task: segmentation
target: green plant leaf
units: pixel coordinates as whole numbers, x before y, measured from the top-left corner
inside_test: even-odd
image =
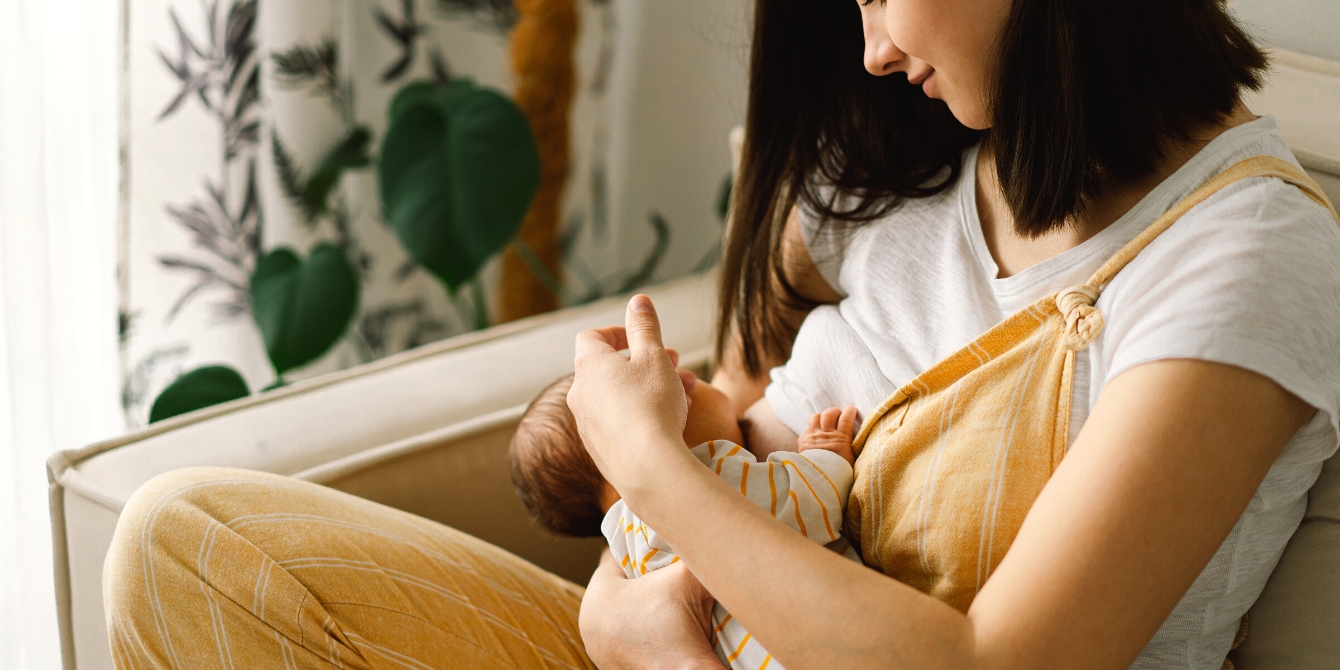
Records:
[[[410,109],[420,104],[427,104],[436,106],[445,113],[449,113],[458,101],[477,89],[472,80],[465,78],[456,78],[445,84],[428,81],[417,81],[406,85],[397,92],[390,105],[388,113],[389,124],[393,125]]]
[[[351,131],[349,135],[330,151],[315,168],[307,180],[303,189],[303,198],[309,211],[319,215],[329,210],[329,195],[346,171],[368,166],[371,161],[368,151],[372,136],[370,130],[361,126]]]
[[[252,311],[263,338],[272,365],[279,376],[320,358],[344,335],[357,310],[360,288],[355,272],[340,248],[330,243],[321,243],[314,247],[305,264],[288,248],[275,249],[261,259],[251,279]]]
[[[452,293],[476,275],[480,268],[515,236],[531,204],[540,181],[540,158],[527,120],[517,105],[497,91],[477,87],[463,79],[444,86],[420,83],[408,85],[391,104],[391,123],[383,141],[379,168],[382,207],[385,216],[414,260],[440,278]]]
[[[245,381],[237,371],[227,366],[206,366],[187,372],[179,377],[156,398],[151,408],[149,422],[153,423],[202,408],[248,396],[250,392]]]

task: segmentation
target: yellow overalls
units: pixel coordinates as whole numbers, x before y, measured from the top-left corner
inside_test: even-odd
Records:
[[[859,456],[847,516],[848,537],[858,544],[867,565],[964,611],[1005,555],[1029,510],[1067,451],[1075,355],[1097,337],[1104,325],[1103,316],[1094,306],[1102,290],[1131,260],[1188,211],[1231,183],[1253,177],[1277,177],[1297,187],[1340,219],[1320,188],[1300,170],[1275,157],[1254,157],[1234,165],[1177,204],[1106,263],[1086,283],[1040,299],[897,390],[866,421],[854,444]]]

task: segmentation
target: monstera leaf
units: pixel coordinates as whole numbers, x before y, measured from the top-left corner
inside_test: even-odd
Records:
[[[389,114],[390,124],[382,145],[379,164],[381,199],[384,215],[413,259],[438,277],[453,292],[476,275],[480,268],[515,236],[531,204],[540,181],[540,160],[529,124],[519,107],[499,92],[476,86],[467,80],[457,80],[445,85],[417,83],[406,86],[393,100]]]
[[[292,250],[285,248],[273,250],[261,259],[251,279],[253,315],[262,335],[272,365],[279,376],[320,358],[343,336],[357,309],[360,290],[358,279],[342,250],[333,244],[323,243],[314,247],[305,263]]]
[[[179,377],[157,397],[150,411],[150,424],[199,409],[251,395],[246,382],[236,370],[225,366],[207,366],[186,373]]]

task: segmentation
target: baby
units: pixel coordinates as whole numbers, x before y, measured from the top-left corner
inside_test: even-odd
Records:
[[[851,446],[857,410],[832,408],[814,415],[798,440],[798,452],[775,452],[762,463],[740,444],[744,442],[732,402],[720,390],[700,381],[689,388],[690,405],[683,439],[694,455],[732,486],[771,515],[811,539],[859,562],[859,554],[840,535],[844,508],[853,480],[853,454]],[[511,473],[518,495],[537,523],[555,534],[578,537],[606,536],[612,554],[630,579],[673,563],[680,559],[668,544],[624,505],[617,491],[602,476],[583,445],[565,398],[574,378],[570,374],[546,388],[527,408],[511,444]],[[712,644],[720,660],[734,669],[782,668],[719,603],[714,606]]]

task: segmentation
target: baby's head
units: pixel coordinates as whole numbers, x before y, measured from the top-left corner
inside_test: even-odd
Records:
[[[511,476],[518,495],[534,520],[550,532],[572,537],[594,537],[602,535],[600,526],[606,511],[618,498],[618,494],[603,477],[587,452],[578,432],[575,418],[568,407],[566,397],[574,376],[569,374],[544,389],[530,404],[518,425],[510,446]],[[690,406],[684,436],[689,447],[714,439],[729,440],[738,444],[743,442],[733,404],[723,393],[708,384],[699,382],[688,387]]]

